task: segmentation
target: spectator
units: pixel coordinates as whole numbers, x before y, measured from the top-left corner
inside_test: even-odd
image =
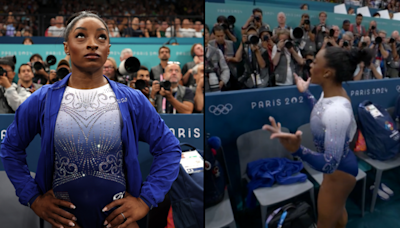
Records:
[[[172,37],[182,37],[180,33],[181,25],[181,20],[179,18],[175,18],[174,23],[174,24],[166,29],[165,36],[169,38]]]
[[[346,32],[343,36],[339,43],[339,47],[341,47],[345,49],[350,50],[356,47],[353,47],[354,43],[354,36],[352,32]]]
[[[153,66],[150,71],[150,79],[152,80],[156,80],[160,81],[164,72],[164,70],[168,63],[170,56],[170,50],[167,46],[163,46],[161,47],[160,47],[158,52],[159,52],[158,58],[160,59],[160,64],[156,65],[158,66]]]
[[[146,26],[144,34],[145,34],[145,37],[157,37],[157,33],[155,29],[155,27],[152,22],[151,20],[147,20],[146,22]]]
[[[242,34],[246,34],[249,27],[252,26],[256,28],[258,34],[259,31],[258,31],[261,27],[270,28],[269,25],[264,23],[262,19],[263,19],[263,14],[261,9],[259,8],[255,8],[254,10],[253,8],[253,13],[246,22],[242,28]]]
[[[0,60],[0,66],[7,72],[0,76],[0,113],[14,113],[17,109],[32,93],[28,92],[23,88],[12,82],[14,78],[15,74],[15,65],[11,62]]]
[[[124,36],[127,37],[144,37],[144,33],[140,30],[139,25],[139,18],[135,17],[135,19],[134,17],[131,23],[130,22],[131,27],[126,28],[124,31]]]
[[[146,27],[146,25],[145,20],[144,22],[143,20],[139,22],[139,28],[144,34]]]
[[[22,44],[26,45],[30,45],[34,44],[31,38],[27,37],[23,40]]]
[[[205,52],[206,53],[204,58],[205,66],[205,73],[206,79],[204,82],[204,86],[205,92],[209,92],[220,91],[223,87],[225,85],[229,82],[230,76],[229,72],[229,68],[227,65],[223,55],[221,51],[213,46],[209,45],[209,30],[207,26],[205,28],[204,44],[206,49]]]
[[[182,26],[180,30],[179,31],[179,32],[182,38],[183,37],[191,38],[195,37],[195,33],[196,31],[192,28],[191,27],[189,20],[190,19],[184,19],[182,22]]]
[[[54,26],[50,26],[48,30],[48,36],[51,37],[62,37],[64,34],[65,28],[64,24],[64,20],[63,16],[58,16],[54,19],[56,20],[56,25]]]
[[[47,82],[49,78],[49,74],[45,71],[44,67],[44,62],[40,54],[35,54],[30,57],[29,65],[30,64],[32,67],[34,67],[36,62],[38,62],[41,64],[36,64],[42,66],[39,70],[36,70],[37,69],[33,68],[34,70],[33,72],[34,74],[33,82],[39,84],[45,85]]]
[[[355,12],[353,8],[351,7],[349,7],[348,12],[349,15],[355,15]]]
[[[31,37],[32,35],[31,31],[29,30],[24,30],[23,35],[25,37]]]
[[[284,30],[278,33],[278,38],[279,42],[273,47],[272,53],[272,57],[273,63],[275,67],[275,79],[276,85],[294,85],[294,78],[293,73],[299,73],[295,71],[297,70],[299,65],[302,66],[305,62],[301,55],[300,51],[293,45],[290,46],[285,43],[289,38],[289,30]]]
[[[198,38],[203,38],[202,23],[202,22],[198,20],[196,21],[195,22],[194,28],[195,30],[195,37]]]
[[[120,34],[118,29],[115,25],[115,24],[114,20],[107,20],[107,25],[109,28],[110,33],[109,36],[112,37],[120,37]]]
[[[157,30],[157,36],[158,38],[165,37],[166,37],[166,31],[168,27],[168,23],[165,21],[163,21],[161,25]]]
[[[358,45],[359,41],[360,41],[361,37],[366,35],[366,30],[364,26],[362,25],[361,25],[363,17],[363,15],[361,14],[357,14],[356,19],[356,24],[351,24],[350,29],[350,30],[353,34],[355,36],[354,39],[354,45]]]
[[[371,64],[368,66],[364,66],[366,65],[362,62],[358,65],[354,73],[354,75],[353,80],[357,81],[358,80],[380,79],[383,79],[382,74],[380,66],[373,62],[375,61],[371,61]]]
[[[23,65],[22,63],[18,71],[19,82],[19,86],[26,89],[28,92],[32,93],[39,89],[42,85],[41,84],[33,83],[32,78],[33,80],[34,75],[31,67],[29,64],[24,63]]]
[[[300,8],[302,10],[309,10],[309,8],[308,4],[302,4]]]
[[[186,87],[178,84],[182,76],[181,71],[179,65],[173,63],[166,66],[165,71],[163,76],[165,80],[170,82],[171,86],[170,90],[166,90],[162,87],[153,87],[155,92],[159,92],[158,96],[153,97],[150,100],[154,105],[158,113],[167,113],[174,114],[179,113],[186,114],[190,114],[193,112],[194,102],[194,95],[192,90]],[[158,81],[154,81],[152,85],[160,83]]]
[[[326,23],[327,16],[326,12],[320,12],[319,15],[319,24],[314,27],[313,33],[315,34],[315,38],[317,51],[319,51],[322,47],[324,41],[324,37],[325,37],[327,32],[329,33],[330,28]]]
[[[46,37],[50,36],[48,34],[49,29],[54,26],[56,25],[56,19],[55,18],[51,18],[50,23],[50,27],[47,28],[45,32],[45,37]]]
[[[15,37],[21,37],[22,36],[21,31],[16,31],[15,33]]]
[[[182,69],[182,73],[183,75],[181,84],[185,86],[190,88],[194,86],[195,82],[195,81],[192,74],[192,68],[199,63],[204,61],[204,49],[202,45],[203,44],[198,43],[193,45],[192,46],[190,51],[192,58],[193,56],[193,60],[192,62],[188,62],[184,65]]]
[[[14,25],[15,21],[14,16],[12,16],[12,12],[9,12],[9,16],[7,17],[6,26],[6,36],[14,37],[13,36],[15,35],[15,31],[16,29]]]
[[[388,44],[390,52],[390,54],[387,60],[387,77],[392,78],[398,78],[399,76],[399,72],[400,64],[398,52],[399,47],[397,42],[399,35],[398,31],[393,31],[392,34],[391,39],[390,39]]]
[[[194,67],[192,73],[193,71],[193,76],[196,82],[195,87],[194,85],[193,92],[195,93],[194,98],[194,108],[193,112],[196,113],[204,113],[204,64],[205,63],[201,62]]]
[[[237,79],[237,71],[236,69],[237,67],[235,63],[228,61],[235,57],[235,52],[234,45],[232,41],[226,39],[226,34],[225,36],[224,28],[218,25],[213,28],[213,31],[215,39],[216,40],[211,40],[209,41],[209,45],[219,49],[223,54],[230,70],[231,76],[233,76]]]

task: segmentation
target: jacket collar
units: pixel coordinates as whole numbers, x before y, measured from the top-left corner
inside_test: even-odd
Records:
[[[73,73],[70,73],[67,75],[60,81],[51,85],[50,88],[54,90],[57,90],[61,88],[66,87],[69,79],[72,74]],[[105,77],[110,85],[111,85],[112,89],[115,91],[117,85],[116,82],[115,82],[111,80],[107,77],[103,75],[103,77]]]

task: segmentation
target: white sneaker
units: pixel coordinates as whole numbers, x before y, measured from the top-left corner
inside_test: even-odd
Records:
[[[380,188],[380,190],[384,191],[386,193],[390,196],[393,196],[394,192],[388,187],[383,183],[381,183]]]
[[[389,194],[388,194],[382,190],[380,189],[379,188],[377,194],[382,200],[386,200],[385,201],[390,199],[390,198]],[[375,187],[373,184],[371,187],[370,185],[370,190],[373,191]]]

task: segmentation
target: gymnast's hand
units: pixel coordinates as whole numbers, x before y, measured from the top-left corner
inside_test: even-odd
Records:
[[[294,77],[294,78],[296,82],[297,87],[299,91],[299,92],[304,93],[308,88],[310,84],[311,77],[309,77],[307,81],[305,81],[295,73],[294,74],[293,73]]]
[[[106,218],[105,225],[107,225],[107,228],[139,228],[136,222],[144,217],[149,212],[149,208],[145,202],[142,199],[131,196],[130,194],[126,192],[125,197],[121,199],[116,200],[107,205],[103,210],[103,212],[108,211],[108,210],[117,206],[121,206],[116,209]]]
[[[36,198],[36,200],[32,203],[31,207],[34,212],[41,218],[53,225],[53,227],[79,227],[74,221],[76,221],[76,217],[72,214],[60,208],[61,205],[63,207],[75,209],[75,206],[71,203],[67,201],[58,199],[55,196],[53,190],[50,190],[46,193]]]
[[[300,147],[301,143],[301,138],[302,132],[298,131],[294,134],[281,132],[281,125],[278,121],[277,125],[276,122],[274,118],[273,117],[269,117],[269,119],[271,123],[271,125],[267,124],[263,126],[262,130],[267,130],[271,132],[271,139],[278,138],[285,149],[292,153],[296,152]]]

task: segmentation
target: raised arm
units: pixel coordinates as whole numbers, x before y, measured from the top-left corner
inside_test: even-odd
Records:
[[[322,123],[325,128],[324,150],[320,153],[311,150],[302,146],[292,156],[297,156],[311,165],[315,169],[324,173],[333,173],[337,168],[343,155],[344,147],[346,139],[347,133],[351,120],[351,115],[347,109],[343,106],[330,106],[325,112],[322,117]],[[324,131],[321,128],[320,131]]]
[[[309,105],[312,110],[317,101],[314,96],[309,90],[306,90],[306,91],[302,93],[302,95],[305,99],[306,101]]]

